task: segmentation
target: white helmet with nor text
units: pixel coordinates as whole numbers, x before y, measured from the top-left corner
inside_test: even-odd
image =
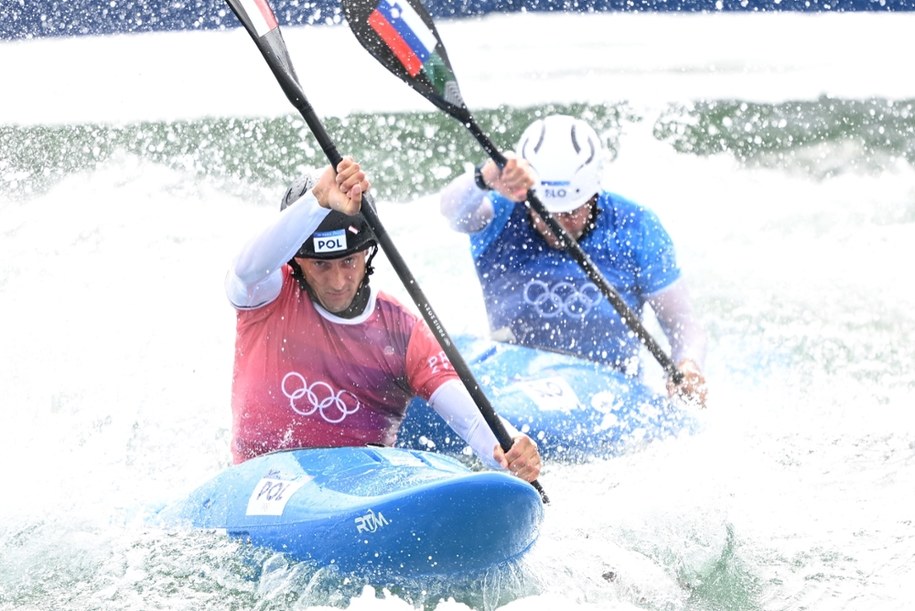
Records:
[[[601,142],[596,132],[584,121],[565,115],[552,115],[535,121],[524,131],[519,141],[516,153],[530,163],[538,177],[533,190],[549,212],[554,213],[569,212],[580,207],[600,191],[603,155]]]

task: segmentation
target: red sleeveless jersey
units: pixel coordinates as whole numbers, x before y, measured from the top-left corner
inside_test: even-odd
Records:
[[[236,344],[232,394],[233,426],[233,459],[237,463],[280,448],[356,446],[373,443],[393,446],[409,400],[418,395],[427,400],[442,383],[458,377],[426,324],[393,297],[379,291],[370,313],[355,322],[321,315],[307,293],[300,289],[288,266],[284,266],[282,291],[274,301],[260,308],[238,311]]]

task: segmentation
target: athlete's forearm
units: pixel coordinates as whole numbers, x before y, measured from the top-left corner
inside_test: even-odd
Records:
[[[486,196],[488,192],[477,187],[472,174],[464,173],[456,178],[442,190],[440,204],[440,211],[449,221],[452,228],[458,231],[466,233],[472,233],[480,230],[490,222],[493,216],[493,210],[491,204]]]
[[[493,459],[493,452],[498,442],[464,385],[458,380],[452,380],[440,385],[428,402],[455,432],[462,437],[487,466],[497,469],[502,467]],[[520,434],[517,429],[504,419],[500,418],[511,438]]]
[[[648,299],[666,336],[670,342],[673,361],[676,365],[686,359],[693,360],[700,368],[704,367],[704,361],[706,353],[706,336],[702,327],[695,318],[685,281],[681,278],[672,285],[652,295]]]
[[[251,308],[266,304],[275,299],[281,290],[282,278],[280,271],[285,263],[293,258],[305,240],[311,235],[330,211],[320,206],[310,190],[298,200],[281,213],[263,230],[252,238],[236,256],[228,272],[225,283],[227,295],[231,303],[240,308]]]

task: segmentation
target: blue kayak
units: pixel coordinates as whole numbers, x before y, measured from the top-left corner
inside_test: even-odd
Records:
[[[666,397],[658,395],[640,381],[607,367],[569,355],[468,336],[455,336],[453,341],[496,412],[536,440],[544,459],[570,461],[617,456],[645,446],[648,442],[695,431],[698,423],[690,412],[671,403]],[[416,399],[410,405],[399,435],[398,445],[409,448],[461,452],[466,445],[423,400]]]
[[[310,561],[321,567],[335,565],[342,573],[371,575],[387,579],[432,576],[467,576],[520,559],[536,540],[543,517],[543,503],[532,485],[503,472],[474,472],[455,459],[437,454],[396,448],[366,447],[289,450],[263,455],[227,469],[159,516],[166,522],[187,523],[196,528],[222,530],[232,537],[281,552],[294,560]]]

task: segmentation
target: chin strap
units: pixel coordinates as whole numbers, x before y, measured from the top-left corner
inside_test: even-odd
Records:
[[[369,287],[370,281],[369,277],[375,272],[371,263],[378,251],[378,245],[372,245],[366,259],[365,274],[350,305],[342,311],[330,313],[341,318],[351,319],[363,314],[370,298],[371,292]],[[301,290],[305,291],[313,302],[324,307],[317,298],[310,285],[306,282],[300,266],[293,258],[289,263],[293,270],[293,276],[296,280]]]

